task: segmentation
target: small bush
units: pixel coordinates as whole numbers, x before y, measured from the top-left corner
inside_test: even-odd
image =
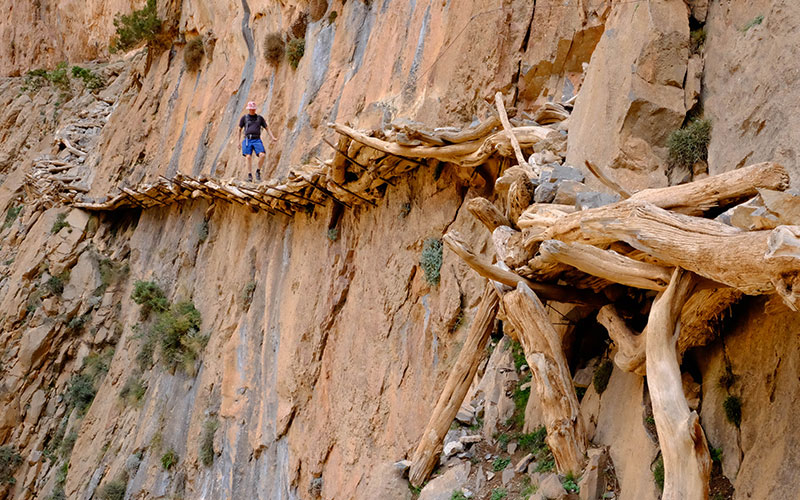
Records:
[[[215,453],[213,446],[215,432],[218,428],[219,424],[215,418],[210,418],[205,421],[204,426],[203,434],[201,442],[199,455],[202,463],[206,466],[210,466],[213,464]]]
[[[110,49],[112,53],[122,50],[124,51],[131,49],[143,41],[153,41],[160,32],[162,21],[158,16],[156,4],[156,0],[147,0],[146,6],[127,15],[117,13],[114,19],[113,23],[116,29],[116,34],[112,40]]]
[[[698,161],[707,159],[708,155],[708,146],[711,136],[711,124],[710,120],[704,119],[695,119],[683,128],[672,132],[669,137],[667,143],[669,154],[670,165],[674,167],[684,167],[689,168]]]
[[[59,448],[59,454],[62,459],[67,459],[71,456],[72,450],[78,437],[77,430],[73,429],[70,433],[65,436],[61,442]]]
[[[160,312],[164,312],[169,308],[169,304],[163,291],[156,282],[148,281],[136,281],[134,285],[134,289],[131,296],[135,303],[141,305],[142,317],[146,318],[151,311]]]
[[[690,34],[690,42],[691,52],[695,54],[700,53],[705,44],[706,38],[706,30],[704,26],[703,28],[692,30]]]
[[[710,454],[712,461],[712,463],[721,463],[723,454],[723,452],[722,448],[711,448],[710,450]]]
[[[424,273],[424,277],[428,284],[435,286],[439,284],[440,278],[440,273],[442,264],[443,248],[441,239],[429,238],[424,241],[420,261],[420,265]]]
[[[178,463],[179,458],[177,454],[173,449],[169,449],[166,453],[162,455],[161,460],[161,465],[164,470],[168,470]]]
[[[298,17],[292,24],[290,28],[290,33],[293,38],[302,39],[305,35],[307,30],[308,20],[308,13],[301,13]]]
[[[7,484],[14,485],[16,481],[13,475],[16,470],[23,461],[21,456],[15,449],[8,445],[0,446],[0,485]]]
[[[574,476],[570,471],[562,481],[562,485],[568,493],[579,493],[579,487],[577,484],[576,478]]]
[[[127,486],[127,482],[122,479],[117,479],[106,484],[100,491],[99,495],[101,500],[122,500],[124,499]]]
[[[764,17],[763,15],[758,15],[747,23],[741,28],[741,31],[746,33],[747,32],[754,27],[763,23]]]
[[[467,500],[467,498],[463,492],[463,491],[459,489],[452,492],[452,494],[450,500]]]
[[[140,374],[136,373],[128,377],[120,392],[119,397],[127,403],[130,404],[135,404],[141,401],[145,394],[147,389],[147,385],[143,381]]]
[[[151,368],[153,364],[153,359],[155,348],[155,340],[154,336],[148,334],[139,349],[136,358],[138,368],[143,372]]]
[[[518,442],[520,449],[532,453],[537,453],[547,446],[545,440],[547,434],[545,426],[541,426],[532,433],[522,434],[518,438]]]
[[[54,234],[58,233],[62,229],[66,227],[70,227],[69,223],[66,221],[67,213],[61,213],[57,215],[55,220],[51,228],[51,233]]]
[[[492,463],[492,469],[497,472],[504,470],[510,463],[510,458],[496,457]]]
[[[4,223],[2,229],[4,230],[12,226],[15,221],[20,213],[23,207],[24,206],[20,205],[16,207],[9,206],[6,215]]]
[[[183,55],[187,70],[191,72],[197,71],[200,67],[204,54],[204,48],[202,38],[198,37],[189,41],[184,48]]]
[[[117,263],[107,258],[105,258],[100,260],[98,265],[101,279],[101,284],[94,292],[94,296],[102,296],[111,284],[117,281],[129,272],[129,268],[127,264],[123,264]]]
[[[195,362],[206,345],[208,338],[200,334],[199,330],[201,322],[201,316],[192,302],[182,302],[172,306],[169,310],[161,313],[153,328],[154,334],[160,341],[162,361],[172,369],[180,363],[187,374],[193,375]]]
[[[506,498],[508,494],[506,490],[502,488],[494,488],[492,491],[491,495],[490,500],[502,500]]]
[[[242,291],[241,296],[241,300],[244,308],[247,309],[249,308],[253,298],[257,285],[257,281],[253,280],[246,285]]]
[[[73,317],[67,324],[67,330],[72,333],[80,333],[91,318],[91,312],[87,312],[82,315]]]
[[[337,228],[332,228],[328,229],[327,234],[328,239],[332,242],[334,242],[338,239],[339,235],[339,229]]]
[[[664,486],[664,468],[663,457],[659,456],[653,467],[653,477],[656,484],[659,490],[663,492]]]
[[[201,244],[206,241],[209,235],[209,229],[210,229],[208,220],[204,220],[198,227],[198,240]]]
[[[609,360],[605,358],[596,369],[593,376],[593,385],[598,394],[602,394],[606,389],[613,370],[613,363]]]
[[[65,400],[68,408],[75,408],[80,414],[84,414],[93,401],[96,394],[96,390],[94,386],[94,382],[88,374],[81,373],[72,377],[65,395]]]
[[[45,284],[45,288],[54,295],[59,296],[63,294],[64,288],[64,282],[68,280],[69,276],[69,272],[67,271],[61,275],[57,276],[51,276]]]
[[[62,62],[57,65],[56,69],[50,72],[46,73],[46,79],[52,83],[56,87],[65,92],[69,92],[70,83],[67,68],[68,66],[66,62]]]
[[[332,11],[329,13],[328,20],[329,24],[333,24],[337,18],[338,16],[337,11]]]
[[[736,396],[730,395],[723,401],[723,407],[727,420],[738,428],[741,424],[742,412],[742,408],[741,399]]]
[[[97,90],[103,88],[105,85],[103,78],[89,69],[78,66],[73,66],[71,70],[73,77],[81,79],[88,90]]]
[[[279,33],[271,33],[266,35],[263,45],[265,59],[270,63],[274,65],[278,65],[283,56],[285,48],[285,44],[282,37]]]
[[[298,65],[304,54],[305,46],[305,38],[295,38],[290,40],[286,48],[287,59],[289,63],[293,69],[297,69]]]

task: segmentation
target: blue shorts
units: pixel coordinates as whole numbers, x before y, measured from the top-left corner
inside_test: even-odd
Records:
[[[265,149],[261,139],[244,139],[242,143],[242,152],[243,156],[247,156],[255,152],[257,155],[265,153]]]

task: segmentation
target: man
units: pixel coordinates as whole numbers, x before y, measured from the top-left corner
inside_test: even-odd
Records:
[[[239,140],[244,130],[245,137],[242,143],[242,154],[247,159],[248,173],[248,181],[253,182],[252,159],[252,154],[255,153],[259,159],[255,177],[257,181],[261,181],[261,168],[263,164],[265,156],[265,149],[260,136],[262,127],[267,130],[273,142],[278,139],[273,135],[264,118],[260,115],[256,114],[256,103],[251,101],[247,104],[246,108],[248,113],[242,116],[239,122]]]

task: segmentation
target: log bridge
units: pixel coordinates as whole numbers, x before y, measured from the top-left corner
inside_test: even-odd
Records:
[[[390,131],[358,131],[345,124],[329,124],[338,135],[333,159],[292,170],[285,179],[256,184],[180,174],[131,188],[123,188],[107,200],[87,200],[84,189],[58,189],[55,201],[94,211],[157,207],[200,198],[225,201],[287,216],[329,201],[349,207],[360,204],[376,204],[394,178],[423,166],[447,165],[466,184],[481,188],[493,181],[492,199],[475,197],[466,206],[488,231],[489,255],[479,255],[454,231],[442,236],[446,246],[488,282],[462,348],[410,460],[409,481],[419,487],[434,468],[446,434],[471,384],[500,310],[507,321],[505,332],[520,342],[532,373],[533,389],[545,416],[547,437],[559,473],[581,473],[588,443],[561,340],[544,309],[546,301],[581,303],[593,307],[614,344],[614,362],[620,369],[646,376],[665,468],[664,500],[709,498],[710,453],[697,414],[689,409],[682,386],[679,360],[688,349],[706,344],[718,336],[717,319],[744,295],[776,294],[794,311],[800,307],[800,200],[785,191],[790,185],[786,169],[773,162],[757,164],[680,185],[629,192],[599,167],[587,162],[588,171],[604,186],[618,195],[620,200],[589,208],[568,204],[534,203],[534,187],[544,182],[547,165],[524,159],[527,153],[556,150],[563,158],[566,138],[557,129],[558,121],[569,115],[565,106],[550,106],[535,117],[548,125],[509,118],[497,95],[497,115],[468,130],[426,129],[415,124],[395,124]],[[633,331],[614,300],[627,294],[650,300],[647,325],[642,332]],[[26,188],[36,193],[46,191],[46,176],[32,176]],[[756,224],[748,217],[754,204],[764,209]],[[47,175],[60,173],[59,165],[49,165]],[[496,169],[475,173],[493,162]]]

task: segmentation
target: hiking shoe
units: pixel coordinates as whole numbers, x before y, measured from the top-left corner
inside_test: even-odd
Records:
[[[256,181],[260,182],[261,180],[261,174],[260,169],[257,169],[256,172]]]
[[[252,182],[253,180],[252,174],[250,173],[248,173],[247,180],[248,182]]]

